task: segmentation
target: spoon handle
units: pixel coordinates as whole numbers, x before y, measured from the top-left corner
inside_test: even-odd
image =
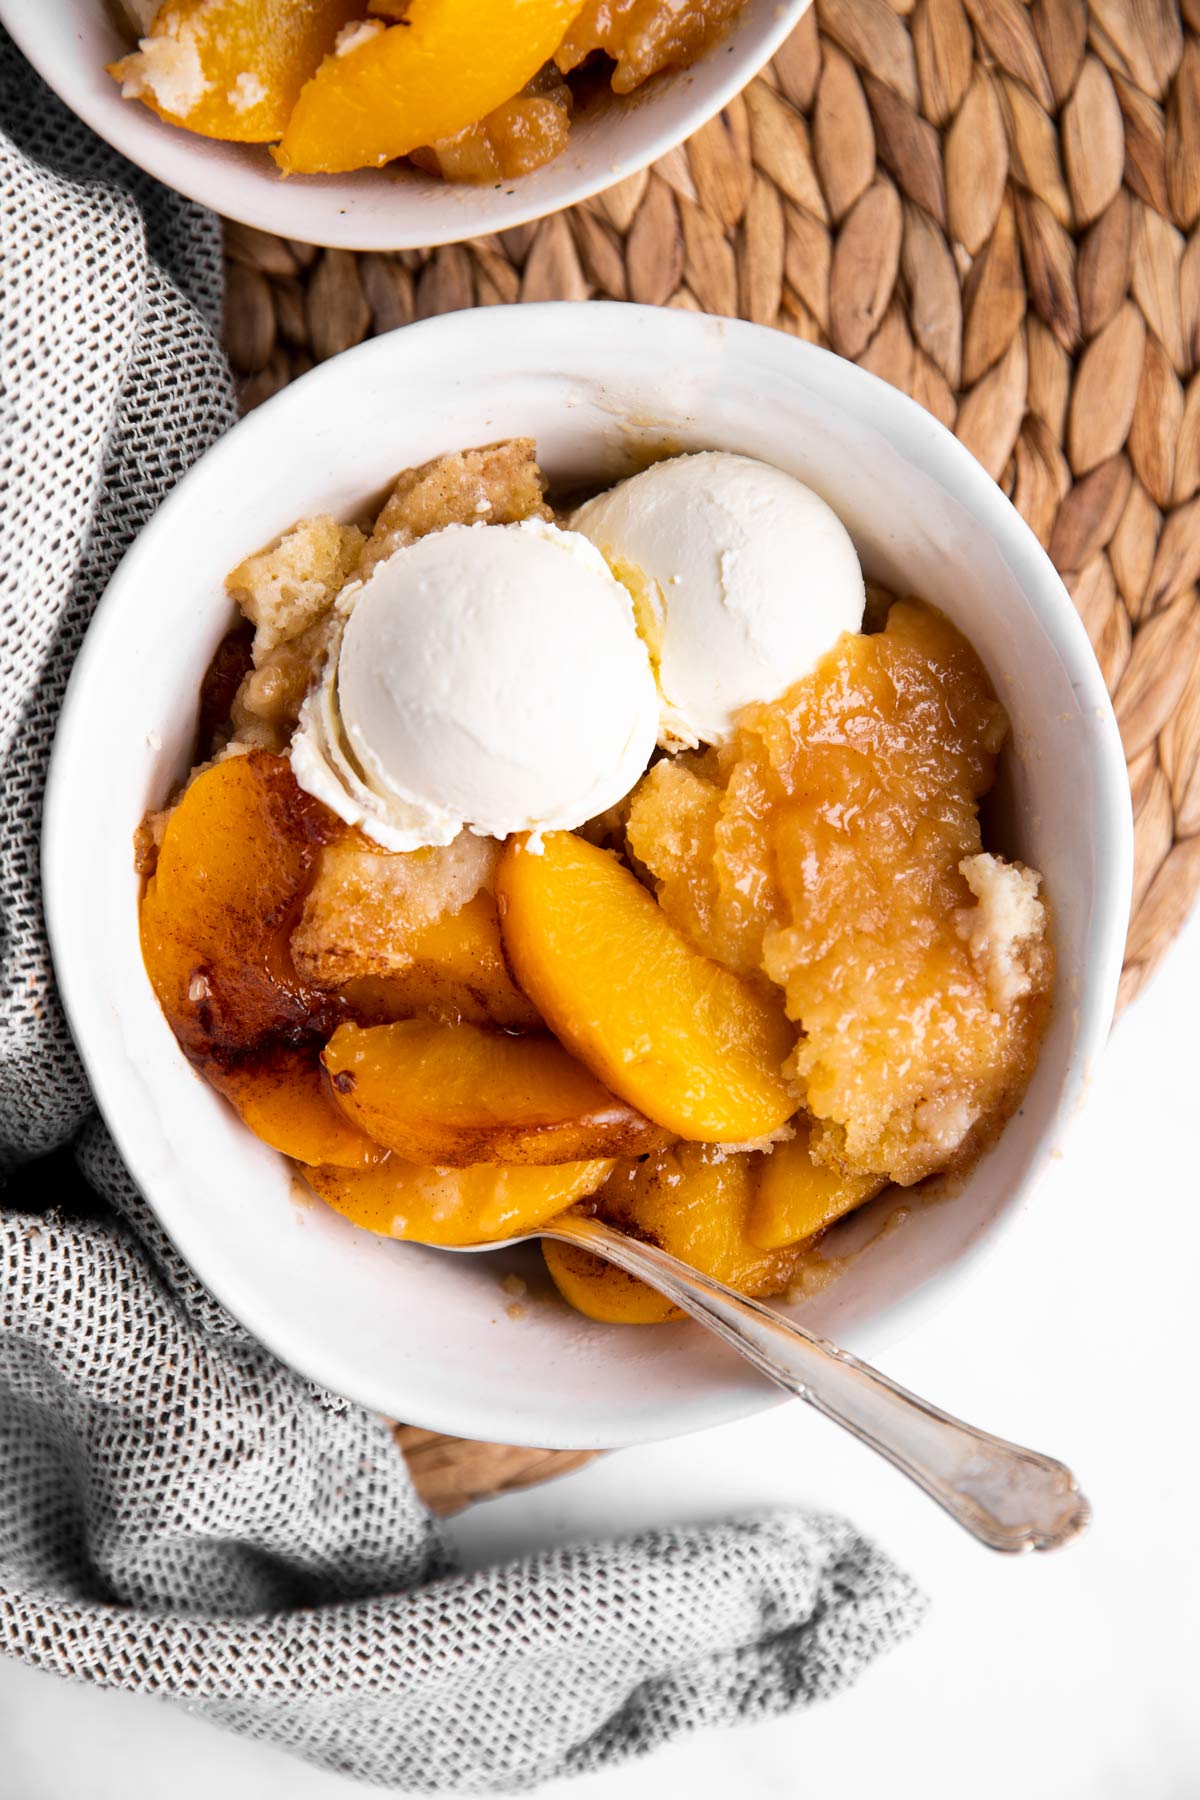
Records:
[[[596,1219],[567,1212],[542,1229],[542,1234],[590,1251],[649,1284],[733,1348],[765,1376],[825,1414],[893,1463],[988,1548],[1008,1552],[1056,1549],[1078,1536],[1090,1521],[1090,1508],[1071,1471],[1058,1461],[976,1429],[910,1393],[856,1357],[648,1244],[631,1238]]]

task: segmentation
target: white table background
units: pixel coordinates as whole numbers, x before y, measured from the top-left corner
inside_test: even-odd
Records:
[[[845,1800],[917,1792],[937,1800],[1194,1800],[1200,1793],[1200,1556],[1200,1475],[1195,1374],[1200,1266],[1200,1058],[1200,916],[1146,993],[1120,1022],[1065,1155],[1039,1188],[1036,1221],[1006,1238],[922,1333],[887,1359],[890,1374],[971,1420],[1059,1455],[1075,1467],[1097,1513],[1088,1537],[1059,1556],[1011,1561],[981,1550],[895,1473],[798,1403],[741,1424],[656,1447],[617,1453],[551,1486],[475,1509],[452,1526],[467,1561],[479,1564],[552,1543],[771,1502],[803,1502],[848,1513],[919,1579],[933,1602],[920,1632],[839,1699],[803,1714],[727,1734],[702,1734],[618,1772],[540,1789],[545,1800],[705,1800],[826,1794]],[[346,1800],[369,1791],[260,1746],[247,1746],[162,1703],[75,1686],[0,1659],[0,1798],[8,1800]]]

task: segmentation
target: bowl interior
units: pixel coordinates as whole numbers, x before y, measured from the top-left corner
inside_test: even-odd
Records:
[[[106,0],[0,0],[0,20],[52,89],[102,137],[160,180],[229,217],[299,241],[361,249],[420,247],[464,240],[544,216],[614,184],[666,153],[727,103],[774,53],[811,0],[749,0],[727,38],[689,70],[665,73],[629,99],[600,94],[583,110],[564,155],[518,182],[495,186],[446,185],[411,169],[358,172],[344,176],[280,178],[265,148],[209,141],[166,124],[139,103],[124,101],[104,67],[130,47]]]
[[[764,329],[691,315],[592,303],[457,313],[373,341],[304,377],[241,424],[181,483],[131,549],[104,598],[71,683],[56,746],[45,828],[45,895],[61,987],[104,1112],[141,1186],[184,1255],[237,1316],[287,1360],[329,1386],[400,1418],[457,1433],[549,1445],[611,1445],[683,1431],[759,1408],[771,1393],[715,1342],[688,1324],[641,1332],[592,1325],[537,1286],[515,1320],[500,1281],[512,1268],[533,1276],[537,1250],[464,1258],[374,1238],[309,1200],[283,1160],[257,1142],[184,1060],[154,1000],[139,955],[131,833],[188,765],[200,675],[231,617],[221,578],[238,560],[307,513],[350,513],[401,468],[448,450],[528,433],[554,482],[567,486],[615,478],[656,450],[718,447],[755,455],[790,470],[823,494],[849,526],[870,575],[939,604],[979,648],[1014,724],[1005,777],[1008,848],[1045,872],[1060,956],[1058,1000],[1038,1069],[1019,1114],[952,1202],[926,1204],[863,1250],[842,1278],[806,1305],[807,1322],[874,1356],[1005,1219],[1016,1217],[1034,1171],[1054,1146],[1111,1016],[1128,904],[1131,830],[1119,736],[1084,632],[1048,561],[999,491],[942,427],[892,389],[831,356]]]

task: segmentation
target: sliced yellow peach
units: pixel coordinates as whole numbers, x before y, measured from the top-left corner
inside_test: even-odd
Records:
[[[689,67],[718,41],[736,16],[743,0],[673,0],[668,6],[654,0],[587,0],[555,55],[556,64],[564,72],[575,69],[597,50],[615,62],[611,84],[614,92],[626,95],[664,67]]]
[[[164,0],[138,49],[108,67],[126,97],[140,99],[163,119],[206,137],[242,142],[270,142],[280,138],[302,88],[334,46],[340,30],[362,12],[361,0]]]
[[[497,889],[505,951],[516,978],[555,1033],[607,1087],[674,1134],[697,1141],[749,1142],[774,1132],[795,1111],[796,1101],[780,1067],[794,1046],[795,1032],[777,1001],[695,950],[666,917],[656,900],[613,855],[568,832],[550,832],[536,854],[522,837],[510,841],[497,873]]]
[[[654,1243],[685,1263],[749,1295],[767,1295],[783,1291],[795,1276],[799,1258],[793,1250],[765,1252],[748,1236],[748,1222],[756,1191],[751,1155],[727,1152],[715,1146],[680,1143],[638,1162],[621,1162],[601,1191],[599,1214],[631,1235]],[[616,1323],[657,1323],[679,1315],[670,1304],[645,1286],[572,1246],[548,1242],[542,1247],[553,1280],[572,1305],[593,1319]]]
[[[809,1152],[807,1126],[798,1119],[795,1138],[776,1146],[757,1161],[754,1199],[749,1214],[748,1235],[763,1250],[773,1250],[809,1239],[880,1191],[884,1183],[879,1177],[851,1174],[814,1162]]]
[[[643,1152],[663,1143],[663,1131],[605,1089],[548,1034],[515,1037],[467,1024],[447,1025],[417,1019],[366,1028],[347,1023],[336,1030],[321,1055],[338,1105],[359,1130],[411,1162],[460,1167],[485,1163],[545,1165]]]
[[[412,960],[402,971],[386,976],[362,977],[346,982],[339,991],[358,1020],[365,1024],[385,1023],[424,1014],[444,1022],[490,1023],[511,1030],[536,1030],[542,1023],[533,1005],[514,984],[504,959],[495,897],[485,889],[456,912],[440,917],[414,933],[408,946]]]
[[[473,124],[411,154],[414,164],[447,180],[479,183],[521,177],[552,160],[566,148],[570,127],[571,93],[565,82],[549,81],[539,75],[522,91]]]
[[[206,1065],[205,1077],[232,1103],[246,1125],[265,1143],[299,1162],[310,1165],[333,1164],[343,1168],[362,1169],[382,1160],[387,1153],[356,1127],[333,1105],[315,1045],[296,1049],[282,1048],[240,1064],[226,1066]]]
[[[211,765],[194,779],[167,821],[154,872],[143,896],[140,918],[142,957],[161,1006],[182,1046],[197,1060],[312,1031],[330,998],[307,990],[290,959],[289,938],[303,891],[323,840],[343,829],[334,816],[298,788],[286,759],[255,751]]]
[[[489,1242],[531,1231],[601,1185],[613,1167],[612,1160],[590,1160],[548,1167],[486,1165],[466,1168],[422,1168],[390,1155],[384,1162],[364,1170],[329,1167],[306,1170],[306,1179],[323,1200],[358,1226],[382,1235],[447,1246]]]
[[[632,1275],[573,1245],[548,1239],[543,1241],[542,1248],[548,1271],[559,1293],[576,1311],[601,1323],[637,1325],[661,1324],[685,1316],[663,1296]]]
[[[552,55],[581,6],[583,0],[412,0],[401,23],[378,30],[366,29],[357,45],[327,58],[300,94],[274,157],[286,173],[336,172],[377,166],[461,131],[518,93]]]

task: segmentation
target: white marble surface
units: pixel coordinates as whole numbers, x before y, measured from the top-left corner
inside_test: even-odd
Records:
[[[889,1359],[894,1376],[967,1417],[1062,1456],[1076,1467],[1097,1511],[1089,1537],[1058,1557],[1010,1562],[981,1551],[897,1475],[799,1405],[683,1442],[616,1454],[553,1486],[476,1510],[454,1526],[463,1553],[474,1564],[570,1538],[767,1502],[797,1500],[847,1511],[922,1581],[933,1603],[919,1636],[870,1671],[855,1691],[815,1711],[752,1729],[686,1741],[620,1774],[543,1788],[547,1800],[651,1800],[835,1793],[845,1800],[919,1788],[926,1800],[1182,1800],[1200,1793],[1200,1713],[1195,1704],[1195,1629],[1200,1600],[1195,1513],[1200,1473],[1195,1417],[1196,1294],[1200,1272],[1200,1143],[1195,1022],[1200,1010],[1200,919],[1194,920],[1154,985],[1119,1024],[1081,1121],[1037,1198],[1036,1226],[1011,1235],[926,1329]],[[0,1661],[0,1797],[10,1800],[236,1800],[349,1800],[361,1787],[235,1740],[157,1703],[89,1690]]]

